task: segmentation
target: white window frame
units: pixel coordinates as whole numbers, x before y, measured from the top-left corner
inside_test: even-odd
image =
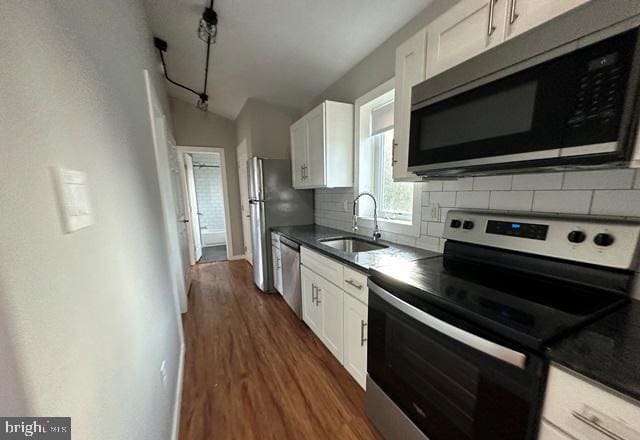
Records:
[[[360,146],[369,140],[370,114],[361,112],[361,108],[376,99],[393,90],[395,86],[395,78],[392,78],[368,92],[356,100],[354,104],[354,198],[361,192],[360,185]],[[411,221],[396,219],[387,219],[383,218],[379,215],[378,221],[380,229],[385,232],[396,234],[401,234],[416,237],[420,236],[422,185],[419,183],[413,183],[413,204]],[[373,229],[373,218],[369,216],[361,216],[358,221],[360,227]]]

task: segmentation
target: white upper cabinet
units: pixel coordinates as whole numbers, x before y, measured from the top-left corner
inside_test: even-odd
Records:
[[[427,78],[434,76],[481,53],[490,48],[502,43],[506,40],[542,24],[590,0],[463,0],[429,24],[427,31]]]
[[[419,180],[416,175],[407,171],[411,104],[411,88],[425,79],[426,41],[426,29],[425,27],[396,49],[395,72],[394,128],[393,181],[402,181]]]
[[[484,51],[504,41],[505,33],[506,5],[507,0],[463,0],[428,25],[427,54],[427,77],[431,77]]]
[[[291,127],[291,146],[293,187],[298,188],[316,188],[349,187],[353,186],[353,104],[325,101],[294,123]]]
[[[510,38],[522,33],[589,1],[587,0],[509,0],[508,5],[507,28],[506,39]]]
[[[296,188],[302,187],[304,179],[304,165],[307,161],[307,144],[306,121],[303,118],[295,123],[290,127],[291,147],[292,172],[293,186]]]

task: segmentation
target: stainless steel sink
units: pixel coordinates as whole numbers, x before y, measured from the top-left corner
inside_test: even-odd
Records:
[[[347,253],[355,253],[366,252],[388,248],[388,246],[359,238],[353,237],[340,237],[338,238],[334,238],[321,240],[321,243]]]

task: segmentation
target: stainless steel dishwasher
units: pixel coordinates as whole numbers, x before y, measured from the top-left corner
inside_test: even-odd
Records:
[[[295,313],[301,320],[301,306],[302,302],[301,293],[300,264],[300,246],[295,242],[281,235],[280,241],[281,247],[282,275],[283,291],[283,296],[285,300]]]

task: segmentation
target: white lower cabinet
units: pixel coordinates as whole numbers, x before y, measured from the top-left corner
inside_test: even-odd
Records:
[[[302,319],[360,385],[364,388],[366,379],[366,365],[367,354],[366,349],[368,308],[362,299],[366,300],[366,294],[360,291],[366,291],[366,276],[322,255],[302,248],[301,282],[302,292]],[[331,281],[326,278],[327,274],[339,274],[339,277],[331,277]],[[358,299],[351,295],[350,291],[357,292]],[[315,271],[321,271],[322,275]],[[348,289],[342,288],[348,285]]]
[[[272,259],[274,282],[274,288],[281,294],[283,293],[282,276],[282,271],[281,254],[279,246],[274,244],[272,247]]]
[[[343,307],[344,291],[331,283],[319,277],[319,282],[318,293],[316,301],[321,309],[321,332],[320,337],[324,344],[341,363],[343,363]]]
[[[321,322],[322,316],[321,310],[316,301],[318,285],[317,280],[319,276],[302,265],[301,270],[301,282],[302,308],[303,320],[311,329],[316,335],[320,335],[322,326]]]
[[[639,402],[622,396],[600,384],[594,382],[566,370],[552,366],[549,371],[543,414],[538,440],[559,440],[563,439],[594,440],[620,439],[631,440],[640,440],[640,407]]]
[[[368,307],[366,305],[347,294],[344,297],[344,360],[343,364],[346,369],[363,388],[365,388],[367,369],[367,341]]]

